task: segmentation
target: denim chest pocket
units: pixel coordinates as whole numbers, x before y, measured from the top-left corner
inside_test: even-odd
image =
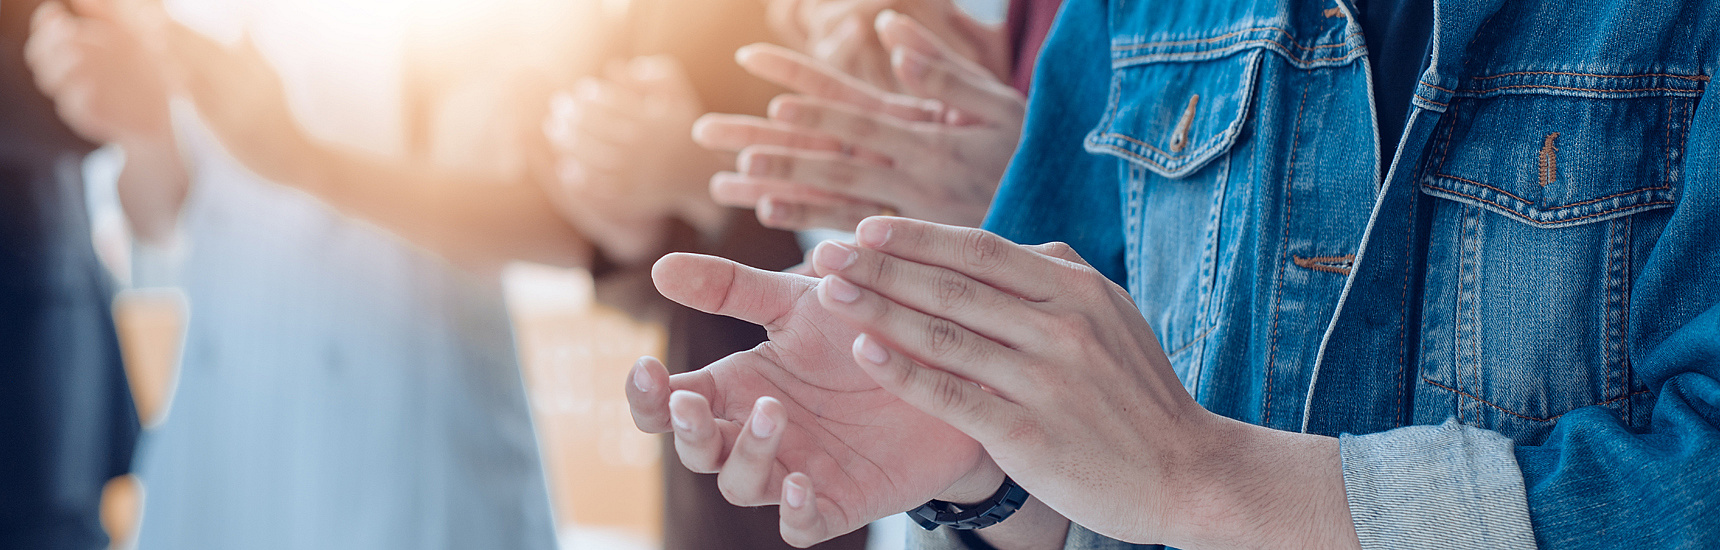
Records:
[[[1128,290],[1161,339],[1175,369],[1192,392],[1199,379],[1200,343],[1215,332],[1214,290],[1218,257],[1219,212],[1230,174],[1224,159],[1245,131],[1264,54],[1262,49],[1247,49],[1209,59],[1168,61],[1121,45],[1114,48],[1109,102],[1105,115],[1084,140],[1088,152],[1120,158],[1119,181],[1124,182],[1125,262],[1129,273]]]
[[[1103,119],[1086,139],[1085,146],[1092,152],[1113,155],[1167,178],[1182,178],[1201,169],[1223,154],[1238,140],[1250,107],[1264,49],[1253,49],[1214,60],[1191,62],[1156,61],[1150,56],[1131,58],[1124,53],[1114,61],[1109,106]]]
[[[1631,424],[1646,420],[1646,411],[1633,410],[1633,399],[1648,393],[1630,372],[1628,335],[1630,287],[1645,252],[1677,200],[1688,125],[1706,78],[1671,75],[1593,75],[1536,71],[1472,78],[1456,94],[1434,135],[1420,180],[1422,193],[1433,198],[1422,331],[1421,379],[1417,395],[1419,420],[1436,422],[1452,415],[1464,423],[1494,429],[1525,444],[1539,443],[1563,414],[1585,406],[1602,405]]]

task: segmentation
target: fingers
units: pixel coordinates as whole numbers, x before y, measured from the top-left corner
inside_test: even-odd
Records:
[[[774,147],[750,147],[742,152],[737,162],[740,173],[753,178],[788,181],[849,197],[880,204],[900,201],[915,202],[920,190],[906,184],[911,180],[894,169],[866,161],[861,161],[835,153],[821,152],[806,152]]]
[[[891,158],[907,158],[927,147],[921,131],[917,131],[906,122],[874,111],[813,97],[785,94],[773,99],[769,109],[771,119],[789,124],[794,127],[832,136],[846,143],[857,145],[882,152]]]
[[[892,50],[892,64],[898,78],[911,90],[924,97],[938,100],[962,113],[970,113],[994,124],[1018,127],[1025,114],[1025,99],[1019,92],[988,75],[977,74],[961,69],[959,65],[944,58],[933,58],[905,47]]]
[[[937,121],[942,111],[930,102],[897,94],[890,94],[803,54],[778,46],[767,44],[755,44],[738,49],[736,55],[737,61],[750,73],[795,91],[813,96],[850,104],[863,110],[880,111],[903,120],[918,121]]]
[[[647,433],[664,433],[671,430],[670,407],[670,396],[671,392],[667,370],[660,361],[651,357],[641,357],[635,364],[631,371],[624,391],[629,403],[632,416],[637,428]]]
[[[722,470],[725,461],[730,452],[730,444],[739,430],[738,424],[715,419],[709,403],[703,395],[684,390],[674,392],[670,395],[669,404],[673,437],[677,454],[685,467],[697,473],[716,473]]]
[[[1027,320],[1042,315],[1040,311],[1021,299],[949,269],[907,261],[879,252],[827,240],[815,248],[812,259],[815,271],[819,276],[838,275],[845,281],[880,294],[909,308],[952,321],[985,337],[1015,348],[1044,337]]]
[[[929,315],[905,306],[891,299],[855,285],[837,274],[824,277],[818,288],[818,298],[826,310],[857,325],[861,331],[906,354],[910,359],[965,378],[1012,392],[1017,389],[1008,385],[998,386],[1000,374],[1009,370],[1014,357],[1013,351],[999,343],[945,318]]]
[[[758,145],[776,146],[794,149],[837,152],[844,150],[844,144],[839,140],[829,136],[751,116],[723,114],[707,114],[696,121],[693,127],[693,139],[700,145],[708,149],[726,152],[738,152],[747,147]]]
[[[905,218],[879,217],[862,221],[856,231],[856,243],[863,247],[879,251],[908,261],[950,269],[1008,293],[1033,301],[1045,301],[1059,295],[1071,272],[1070,262],[1040,254],[984,230],[949,226]]]
[[[813,487],[812,479],[805,473],[790,473],[783,479],[779,513],[779,530],[784,541],[798,548],[804,548],[846,533],[838,531],[832,525],[830,518],[840,517],[839,512],[829,500],[819,498]]]
[[[980,441],[995,440],[1003,426],[1011,425],[1010,417],[1016,414],[1014,406],[1003,398],[986,391],[976,384],[945,371],[924,366],[888,348],[867,333],[856,338],[852,351],[858,365],[883,388],[920,410],[947,423]]]
[[[785,407],[773,397],[760,397],[755,403],[722,466],[718,481],[718,488],[729,502],[742,506],[759,506],[776,504],[780,495],[779,482],[786,473],[775,457],[782,440],[788,420]]]
[[[721,205],[742,208],[755,208],[765,197],[771,197],[782,201],[815,205],[834,205],[851,200],[841,195],[791,181],[752,177],[732,172],[720,172],[712,176],[710,187],[713,200]]]
[[[844,201],[832,204],[815,204],[782,200],[772,196],[762,197],[756,207],[757,216],[761,224],[767,227],[784,230],[800,230],[821,228],[850,231],[864,218],[882,213],[884,207],[866,203]]]
[[[769,327],[790,311],[796,301],[813,286],[812,280],[804,277],[752,268],[722,258],[682,253],[663,256],[652,268],[652,278],[657,288],[666,298],[704,312],[728,316]]]

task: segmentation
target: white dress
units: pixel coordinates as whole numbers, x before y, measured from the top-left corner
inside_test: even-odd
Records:
[[[553,518],[499,283],[459,272],[374,226],[341,216],[310,196],[261,180],[228,157],[183,109],[176,119],[194,176],[181,223],[187,246],[179,277],[191,305],[182,365],[170,412],[141,446],[137,467],[147,489],[138,547],[147,550],[390,549],[413,550],[494,548],[548,550],[555,547]],[[385,154],[401,152],[400,5],[367,0],[172,1],[174,16],[221,39],[234,40],[242,27],[283,77],[300,123],[320,138]]]

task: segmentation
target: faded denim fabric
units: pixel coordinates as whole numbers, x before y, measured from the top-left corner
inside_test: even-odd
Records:
[[[1720,544],[1720,321],[1720,100],[1705,92],[1720,63],[1720,5],[1713,1],[1445,0],[1437,2],[1433,60],[1420,82],[1396,159],[1379,159],[1365,42],[1348,2],[1115,0],[1069,0],[1043,52],[1021,146],[986,226],[1021,243],[1065,240],[1132,293],[1189,391],[1210,411],[1264,426],[1344,437],[1340,445],[1353,519],[1366,547],[1692,548]],[[1069,548],[1129,547],[1076,529]]]

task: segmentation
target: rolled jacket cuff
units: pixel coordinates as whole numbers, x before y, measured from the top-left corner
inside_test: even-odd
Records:
[[[1513,441],[1494,432],[1471,427],[1450,420],[1439,426],[1412,426],[1364,436],[1342,435],[1339,440],[1345,489],[1354,526],[1363,549],[1432,548],[1536,549],[1522,475],[1515,458]]]
[[[909,540],[906,547],[910,550],[978,550],[964,543],[955,531],[945,528],[941,528],[934,531],[927,531],[916,526],[910,526]],[[1095,533],[1072,523],[1064,545],[1064,550],[1131,550],[1161,547],[1139,545],[1118,541]]]

